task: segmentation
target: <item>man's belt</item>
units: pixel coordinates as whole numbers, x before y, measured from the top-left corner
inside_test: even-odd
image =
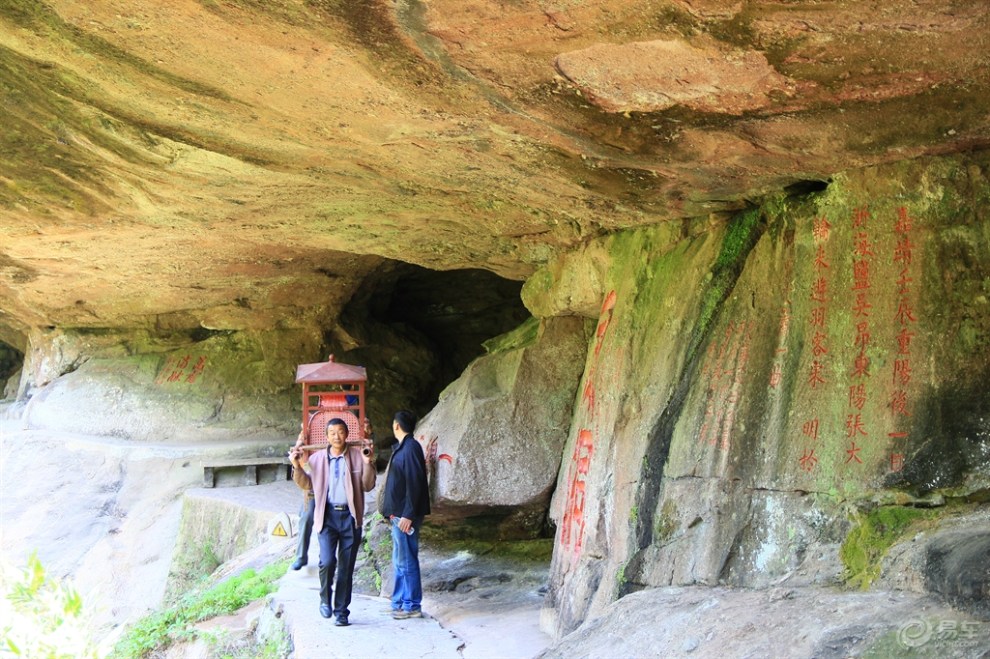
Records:
[[[342,505],[328,504],[328,506],[332,509],[336,511],[343,511],[348,510],[348,506],[346,505]]]

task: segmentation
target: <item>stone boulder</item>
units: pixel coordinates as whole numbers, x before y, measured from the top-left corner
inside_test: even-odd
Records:
[[[583,50],[560,54],[555,61],[558,71],[579,88],[593,103],[607,112],[657,112],[679,105],[701,112],[737,115],[764,108],[771,104],[771,92],[785,93],[793,84],[774,70],[763,54],[756,51],[726,53],[716,47],[698,48],[682,40],[658,40],[620,44],[596,44]]]
[[[937,527],[920,530],[890,547],[883,559],[877,586],[901,589],[940,596],[983,620],[990,620],[990,564],[986,561],[990,553],[990,511],[983,509],[944,515]]]
[[[615,234],[602,240],[606,262],[582,263],[580,256],[536,276],[524,290],[546,309],[562,308],[557,295],[572,286],[567,268],[602,272],[603,300],[550,511],[558,530],[546,621],[564,635],[622,595],[646,587],[699,584],[761,587],[780,582],[826,584],[846,577],[867,588],[884,553],[872,539],[908,531],[917,502],[932,506],[938,497],[985,502],[990,441],[986,432],[989,318],[985,288],[990,265],[985,220],[977,209],[990,190],[985,155],[966,160],[936,159],[838,177],[817,195],[783,198],[735,216],[727,228],[686,236],[673,245],[662,228]],[[930,547],[926,591],[973,600],[987,581],[966,569],[985,540],[975,534],[965,543]],[[845,544],[852,533],[871,542]]]
[[[504,537],[535,535],[543,529],[550,498],[555,484],[589,338],[583,318],[561,316],[538,325],[533,320],[505,338],[489,354],[474,361],[459,379],[442,392],[439,404],[417,427],[416,435],[429,448],[435,438],[435,467],[432,483],[435,506],[433,519],[469,517],[481,521],[480,528]]]

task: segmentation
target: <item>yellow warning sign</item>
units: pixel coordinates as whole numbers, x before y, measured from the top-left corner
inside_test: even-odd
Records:
[[[272,532],[273,536],[283,537],[287,537],[288,535],[285,529],[280,521],[276,523],[276,524]]]

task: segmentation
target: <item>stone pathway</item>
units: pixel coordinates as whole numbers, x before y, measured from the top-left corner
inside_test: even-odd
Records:
[[[460,659],[464,643],[452,632],[444,629],[437,620],[431,617],[398,621],[392,619],[388,609],[391,603],[385,598],[362,595],[354,595],[351,606],[350,627],[335,627],[331,619],[323,619],[319,613],[319,580],[315,563],[297,572],[289,571],[281,581],[279,589],[273,596],[272,607],[282,613],[282,620],[289,632],[294,648],[294,659],[350,659],[380,657],[429,657],[439,659]]]
[[[295,659],[361,659],[375,657],[428,657],[432,659],[530,659],[550,645],[550,637],[539,630],[539,619],[542,597],[537,591],[540,577],[524,570],[510,578],[502,571],[496,583],[488,583],[487,568],[474,566],[471,558],[461,555],[450,557],[421,548],[421,563],[424,585],[423,618],[398,621],[391,618],[389,599],[361,594],[353,595],[349,627],[341,628],[319,615],[318,546],[314,539],[310,546],[309,565],[298,571],[289,571],[280,581],[278,591],[272,595],[271,608],[278,613],[293,643]],[[435,584],[468,574],[480,575],[465,581],[456,589],[438,591]]]
[[[148,601],[158,601],[172,557],[171,551],[179,526],[183,496],[234,504],[256,512],[263,530],[265,520],[296,520],[301,493],[290,481],[243,487],[202,488],[202,459],[250,450],[243,445],[141,444],[114,439],[23,429],[14,421],[0,418],[0,511],[5,528],[17,531],[3,534],[0,551],[5,558],[20,560],[38,547],[45,566],[54,574],[71,574],[89,608],[102,616],[96,623],[102,630]],[[388,600],[363,594],[354,596],[350,628],[337,628],[318,612],[318,543],[312,539],[309,566],[298,572],[290,571],[281,579],[271,604],[293,640],[295,659],[422,657],[469,659],[525,659],[538,655],[551,641],[537,627],[542,599],[538,592],[546,577],[544,568],[517,572],[485,563],[484,557],[440,554],[421,547],[426,618],[394,621],[386,611]],[[224,566],[231,574],[247,567],[261,568],[275,561],[291,560],[297,538],[273,538],[270,528],[266,541]],[[42,497],[36,489],[20,487],[17,474],[29,472],[35,462],[37,443],[60,445],[63,450],[47,452],[46,459],[53,474]],[[203,628],[227,628],[236,633],[246,632],[254,620],[271,617],[254,609],[201,624]],[[93,511],[119,508],[127,512],[124,516],[102,515],[94,526]],[[60,541],[59,536],[72,537],[72,543]],[[57,517],[59,525],[42,523]],[[370,495],[367,508],[375,509]]]
[[[437,552],[424,543],[419,550],[424,593],[423,606],[425,618],[396,621],[390,616],[390,601],[385,598],[355,593],[351,603],[350,626],[341,629],[319,614],[319,546],[314,532],[309,549],[307,566],[298,571],[289,570],[280,581],[278,591],[273,594],[271,608],[278,613],[292,641],[295,659],[359,659],[385,657],[428,657],[432,659],[531,659],[550,645],[550,637],[538,629],[543,597],[537,590],[545,583],[547,567],[517,566],[463,552],[453,555]],[[247,507],[264,508],[262,501],[271,501],[270,490],[283,488],[285,484],[270,484],[253,487],[224,488],[216,492]],[[297,539],[293,537],[285,541],[283,557],[293,557]],[[365,510],[375,510],[375,491],[366,495]],[[354,572],[361,569],[361,558]]]

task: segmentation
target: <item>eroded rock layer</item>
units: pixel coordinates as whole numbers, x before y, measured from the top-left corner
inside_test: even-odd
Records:
[[[0,339],[23,353],[31,330],[45,327],[262,329],[305,325],[318,306],[334,317],[356,284],[386,257],[442,270],[477,266],[520,281],[560,253],[612,231],[733,210],[788,186],[825,180],[838,171],[929,154],[985,148],[988,141],[990,16],[980,0],[895,0],[883,3],[644,0],[514,3],[479,0],[313,0],[153,2],[18,0],[0,6]]]

